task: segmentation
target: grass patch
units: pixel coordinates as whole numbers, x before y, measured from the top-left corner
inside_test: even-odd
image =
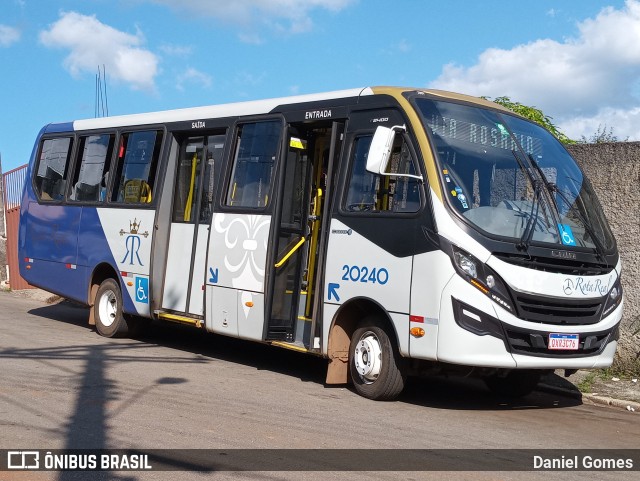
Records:
[[[620,362],[616,362],[609,368],[596,370],[601,373],[601,378],[604,379],[608,378],[617,377],[621,379],[628,380],[632,378],[637,378],[640,374],[640,364],[640,361],[630,362],[624,363]]]
[[[596,369],[592,370],[580,381],[576,383],[576,387],[583,393],[591,393],[593,390],[593,386],[598,382],[610,382],[613,378],[617,378],[622,381],[629,381],[632,379],[638,377],[636,373],[627,369],[622,369],[614,365],[610,368]]]
[[[580,392],[585,393],[591,393],[593,385],[595,382],[599,374],[597,371],[592,371],[587,374],[587,376],[578,383],[576,385]]]

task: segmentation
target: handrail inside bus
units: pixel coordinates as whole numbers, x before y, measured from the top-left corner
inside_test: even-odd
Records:
[[[275,264],[275,267],[278,268],[285,264],[288,259],[299,249],[306,240],[307,239],[303,236],[292,248],[279,262]]]

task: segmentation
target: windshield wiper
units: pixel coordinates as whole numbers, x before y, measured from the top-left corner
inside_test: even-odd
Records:
[[[601,241],[597,236],[586,216],[576,207],[556,185],[548,181],[542,170],[537,162],[530,153],[528,156],[532,164],[537,170],[547,189],[550,194],[557,193],[566,205],[569,210],[573,210],[576,214],[593,241],[597,257],[604,261],[608,268],[608,263],[604,254],[605,249]],[[552,195],[551,195],[553,201],[555,205],[556,211],[560,216],[560,213],[556,202]]]
[[[537,223],[540,203],[541,185],[539,181],[533,179],[534,194],[530,213],[522,237],[516,247],[522,250],[528,251],[529,246],[535,231],[535,227]]]
[[[532,205],[528,220],[523,233],[517,246],[518,249],[528,251],[529,246],[535,230],[535,226],[537,223],[539,210],[541,189],[541,184],[533,175],[528,167],[524,163],[520,157],[518,151],[512,150],[513,155],[521,169],[525,172],[531,183],[534,189]]]

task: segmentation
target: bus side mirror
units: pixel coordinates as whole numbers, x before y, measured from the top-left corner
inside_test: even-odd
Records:
[[[386,171],[395,137],[395,128],[405,128],[403,127],[395,127],[389,128],[382,126],[378,126],[373,137],[370,147],[367,159],[366,170],[372,173],[379,175],[383,174]]]
[[[387,176],[392,175],[398,177],[408,177],[423,180],[421,175],[417,176],[408,174],[390,174],[386,173],[391,152],[397,131],[405,132],[407,128],[403,125],[389,128],[382,126],[378,126],[372,140],[367,157],[366,170],[377,175],[382,175]]]

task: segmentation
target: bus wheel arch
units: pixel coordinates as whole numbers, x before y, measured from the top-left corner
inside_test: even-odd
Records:
[[[385,340],[385,349],[391,349],[393,355],[397,358],[399,354],[398,338],[393,323],[384,309],[375,301],[365,298],[355,298],[342,305],[335,315],[330,329],[327,350],[329,361],[326,380],[326,384],[346,384],[353,380],[350,370],[350,365],[353,357],[352,346],[355,334],[362,329],[368,327],[376,327],[378,335],[383,336],[380,331],[384,332],[384,336],[388,339],[388,344]]]

